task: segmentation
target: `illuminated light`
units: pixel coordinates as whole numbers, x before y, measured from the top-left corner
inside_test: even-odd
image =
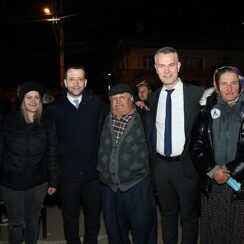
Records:
[[[51,18],[45,20],[51,22],[56,22],[60,21],[60,18],[56,17]]]
[[[51,12],[49,8],[44,8],[43,10],[46,15],[51,15]]]

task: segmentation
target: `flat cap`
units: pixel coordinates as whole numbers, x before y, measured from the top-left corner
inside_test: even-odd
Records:
[[[108,96],[113,96],[118,94],[127,93],[131,93],[129,94],[133,95],[133,92],[131,87],[127,84],[119,83],[121,84],[117,84],[111,87],[111,88],[108,92]]]

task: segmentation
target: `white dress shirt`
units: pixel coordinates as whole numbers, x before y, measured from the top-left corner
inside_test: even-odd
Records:
[[[82,100],[82,95],[78,97],[74,98],[75,97],[71,97],[67,92],[67,98],[74,107],[76,107],[76,103],[73,101],[76,99],[78,99],[79,103],[79,105]]]
[[[177,156],[182,154],[184,147],[185,141],[185,137],[184,114],[184,105],[183,88],[183,84],[181,80],[179,80],[173,89],[174,90],[171,95],[172,112],[172,154],[169,156]],[[157,140],[157,147],[156,149],[159,154],[164,155],[164,139],[165,123],[166,101],[167,93],[164,86],[161,90],[159,97],[156,118]]]

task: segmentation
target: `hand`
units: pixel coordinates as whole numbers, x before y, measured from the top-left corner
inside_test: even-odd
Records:
[[[146,106],[144,102],[140,101],[136,101],[138,102],[135,102],[135,105],[140,108],[142,109],[146,109],[144,110],[149,111],[150,110],[148,106]]]
[[[48,191],[49,196],[50,195],[54,194],[57,190],[57,188],[49,187],[47,193]]]
[[[218,184],[222,184],[226,182],[230,176],[230,171],[225,168],[219,167],[221,168],[217,168],[213,174],[213,178]]]

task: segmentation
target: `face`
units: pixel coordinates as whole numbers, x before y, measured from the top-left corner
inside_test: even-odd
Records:
[[[80,69],[72,69],[72,68],[67,71],[67,76],[64,80],[65,87],[66,87],[70,96],[74,97],[78,97],[81,95],[87,84],[87,79],[85,78],[85,74],[84,70]]]
[[[220,77],[220,79],[218,83],[218,89],[224,101],[229,102],[233,101],[234,100],[238,97],[239,93],[239,88],[240,88],[238,76],[233,72],[225,72],[227,73],[223,73]]]
[[[160,79],[167,88],[171,88],[175,86],[178,81],[178,73],[180,69],[181,64],[178,60],[177,56],[175,53],[171,53],[163,54],[165,53],[160,53],[156,55],[155,60],[155,68],[158,75]]]
[[[31,113],[35,113],[38,109],[41,103],[41,96],[40,98],[39,92],[35,91],[31,91],[27,93],[26,93],[24,97],[24,105],[25,107],[27,112]]]
[[[147,101],[150,94],[150,91],[147,86],[143,85],[142,85],[138,87],[138,95],[140,100],[144,102],[145,101]]]
[[[133,106],[133,97],[131,94],[127,93],[121,93],[123,94],[118,94],[110,97],[110,101],[111,109],[112,113],[116,116],[117,119],[119,119],[123,116],[128,114],[132,111],[134,107]]]

